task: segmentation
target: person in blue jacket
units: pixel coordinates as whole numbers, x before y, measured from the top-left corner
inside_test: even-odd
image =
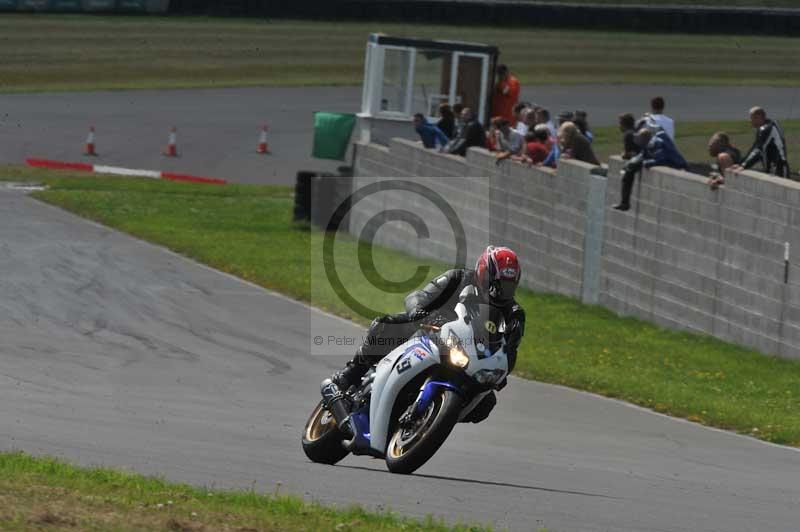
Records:
[[[676,169],[687,170],[688,164],[664,129],[654,130],[643,126],[636,134],[634,140],[636,144],[642,148],[641,152],[627,162],[623,170],[621,199],[620,203],[614,206],[615,210],[626,211],[630,209],[630,198],[635,177],[642,167],[649,168],[656,166],[664,166]]]
[[[436,148],[443,148],[449,141],[446,135],[436,126],[429,123],[421,113],[416,113],[413,118],[413,122],[415,130],[419,135],[424,147],[429,149]]]

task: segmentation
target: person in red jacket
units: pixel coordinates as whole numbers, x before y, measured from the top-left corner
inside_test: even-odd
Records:
[[[502,64],[497,67],[497,72],[498,80],[494,90],[492,102],[492,116],[500,116],[506,119],[511,123],[512,127],[516,127],[516,121],[513,110],[519,99],[520,89],[520,84],[518,80],[514,75],[510,73],[506,65]]]

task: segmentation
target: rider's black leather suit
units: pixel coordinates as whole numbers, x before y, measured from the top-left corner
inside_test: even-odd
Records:
[[[762,163],[764,172],[780,177],[790,178],[791,174],[787,156],[785,138],[777,122],[768,119],[765,124],[758,128],[755,141],[749,152],[744,157],[741,164],[745,169],[751,168],[758,163]]]
[[[379,361],[395,348],[408,340],[417,330],[417,322],[433,315],[441,315],[449,322],[456,317],[454,310],[461,292],[466,286],[475,284],[475,271],[470,269],[452,269],[433,279],[425,287],[410,294],[404,299],[406,312],[378,317],[370,325],[363,344],[358,350],[354,358],[348,365],[349,379],[360,378],[371,366]],[[506,336],[509,373],[513,370],[516,362],[517,350],[524,333],[525,313],[521,306],[513,300],[506,305],[498,308],[502,311],[506,324]],[[487,416],[497,401],[492,392],[471,413],[466,421],[479,422]]]

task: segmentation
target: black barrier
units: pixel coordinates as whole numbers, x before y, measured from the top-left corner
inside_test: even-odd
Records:
[[[296,180],[294,198],[293,221],[311,221],[311,181],[318,173],[311,171],[299,171],[296,175]]]
[[[170,12],[178,14],[201,14],[332,20],[365,20],[538,27],[580,28],[687,33],[706,33],[800,35],[800,9],[758,8],[724,8],[689,6],[661,6],[589,4],[585,5],[505,1],[495,2],[419,0],[395,0],[385,1],[363,0],[336,0],[298,1],[278,0],[170,0]]]

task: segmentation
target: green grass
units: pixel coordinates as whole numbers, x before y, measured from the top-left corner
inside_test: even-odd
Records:
[[[771,357],[709,337],[665,330],[635,319],[623,319],[602,308],[586,306],[571,298],[522,291],[520,301],[528,313],[527,335],[520,352],[517,373],[525,377],[574,387],[629,401],[662,412],[706,424],[750,434],[769,441],[800,446],[800,363]],[[215,187],[144,180],[95,177],[76,179],[65,173],[10,167],[1,172],[7,179],[44,179],[53,188],[36,194],[38,198],[111,226],[161,244],[200,261],[346,317],[365,322],[344,306],[310,262],[310,249],[320,249],[321,235],[290,223],[292,201],[289,189],[258,186]],[[402,307],[403,294],[385,294],[365,282],[357,264],[354,240],[342,237],[337,248],[337,266],[344,283],[359,301],[366,301],[383,311],[394,312]],[[407,278],[424,261],[375,247],[376,267],[388,279]],[[443,265],[428,264],[434,273]]]
[[[0,453],[0,530],[68,530],[99,531],[168,530],[185,532],[206,530],[225,531],[267,530],[316,531],[326,530],[347,531],[477,531],[485,529],[475,526],[461,526],[451,527],[431,518],[421,521],[400,518],[393,514],[368,512],[356,506],[341,509],[303,501],[296,497],[280,494],[277,489],[270,493],[252,491],[223,491],[193,487],[115,470],[95,468],[80,468],[49,458],[36,458],[20,453]]]
[[[526,86],[539,84],[616,83],[797,86],[800,81],[800,39],[761,36],[646,34],[619,32],[444,26],[412,24],[322,22],[279,20],[63,15],[44,15],[0,14],[0,91],[11,92],[146,88],[323,85],[361,85],[367,33],[380,31],[398,36],[468,40],[499,45],[501,56]]]

